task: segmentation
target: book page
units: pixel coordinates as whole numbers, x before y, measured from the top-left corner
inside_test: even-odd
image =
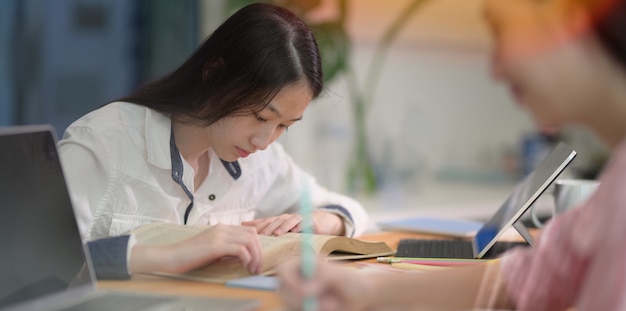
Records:
[[[281,236],[259,236],[262,246],[264,271],[268,270],[272,270],[280,263],[287,259],[301,254],[302,241],[300,233],[288,233]]]
[[[272,236],[258,235],[262,250],[266,250],[278,247],[287,244],[299,243],[299,234],[288,233],[282,236]]]
[[[385,256],[392,255],[396,252],[383,242],[368,242],[350,238],[337,236],[328,238],[320,250],[320,254],[325,256],[332,260],[362,259],[363,258],[372,258],[380,256]]]
[[[305,242],[311,241],[316,254],[334,259],[346,259],[369,258],[389,255],[395,253],[384,242],[367,242],[347,237],[323,235],[314,235],[309,239],[303,239],[304,235],[300,233],[288,233],[281,236],[258,236],[261,245],[263,260],[262,275],[272,274],[278,264],[288,259],[301,254]],[[160,245],[174,243],[192,237],[210,226],[189,226],[172,223],[151,223],[133,230],[139,245]],[[252,276],[235,257],[225,257],[208,265],[176,277],[212,282],[224,282],[230,279]],[[167,275],[162,272],[158,275]]]
[[[154,223],[147,224],[131,231],[135,236],[137,240],[137,244],[144,245],[160,245],[171,244],[191,237],[199,233],[209,226],[188,226],[179,224],[156,222]]]

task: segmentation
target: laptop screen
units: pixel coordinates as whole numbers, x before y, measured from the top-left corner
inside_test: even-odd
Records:
[[[56,141],[52,128],[47,126],[28,126],[0,129],[0,198],[2,205],[0,212],[0,307],[63,291],[71,287],[91,284],[91,278],[87,269],[82,244],[55,145]]]
[[[573,159],[576,155],[576,152],[564,144],[560,142],[551,152],[547,154],[535,169],[521,182],[517,185],[510,196],[497,211],[491,219],[487,221],[477,233],[474,238],[475,256],[480,259],[503,233],[519,219],[522,215],[557,177]]]

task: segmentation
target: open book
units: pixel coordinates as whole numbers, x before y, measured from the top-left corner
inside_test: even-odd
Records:
[[[312,247],[318,255],[325,256],[332,260],[346,260],[351,259],[374,258],[380,256],[386,256],[394,254],[393,250],[383,242],[368,242],[341,236],[313,235],[309,237],[304,237],[304,241],[312,241]],[[282,236],[267,236],[259,235],[263,256],[263,264],[262,275],[272,275],[276,266],[283,261],[288,258],[300,255],[303,244],[303,233],[288,233]],[[133,230],[139,245],[158,245],[169,244],[186,239],[204,230],[208,226],[189,226],[171,223],[156,222],[145,225]],[[250,272],[235,259],[230,258],[218,261],[201,268],[179,275],[159,273],[157,274],[201,281],[216,282],[223,282],[232,279],[251,276]]]

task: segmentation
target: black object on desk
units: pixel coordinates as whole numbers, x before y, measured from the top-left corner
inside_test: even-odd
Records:
[[[420,239],[404,239],[399,242],[397,251],[394,257],[411,258],[443,258],[466,259],[475,259],[472,247],[472,242],[465,240],[442,240]],[[497,257],[501,254],[510,249],[516,247],[525,247],[530,245],[526,242],[496,242],[487,252],[482,258],[488,259],[492,259]]]

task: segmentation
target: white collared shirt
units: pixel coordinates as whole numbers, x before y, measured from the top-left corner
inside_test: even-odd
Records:
[[[194,170],[180,155],[171,136],[171,121],[168,116],[142,106],[123,102],[114,102],[84,116],[68,127],[59,143],[60,155],[81,233],[84,241],[125,234],[130,230],[147,223],[158,221],[190,224],[239,224],[243,221],[279,215],[285,213],[297,213],[303,180],[308,182],[313,206],[340,215],[344,220],[347,236],[359,236],[367,227],[367,215],[362,206],[353,199],[327,190],[315,182],[314,178],[299,168],[278,142],[271,144],[266,150],[257,152],[235,162],[223,162],[211,151],[209,174],[194,193]]]

